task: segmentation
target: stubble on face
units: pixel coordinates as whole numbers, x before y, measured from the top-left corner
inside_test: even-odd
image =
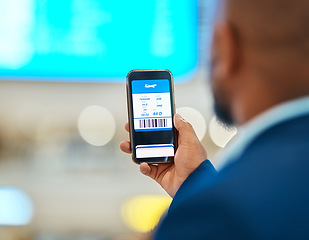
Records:
[[[213,93],[214,95],[214,104],[213,108],[219,122],[227,128],[233,128],[234,126],[234,121],[232,117],[231,113],[229,109],[225,104],[220,102],[220,101],[216,95],[217,94]]]
[[[213,94],[214,104],[213,108],[218,120],[227,128],[231,128],[233,127],[235,123],[231,113],[231,109],[229,107],[228,100],[227,100],[225,92],[224,93],[223,88],[220,83],[224,82],[225,81],[220,81],[215,75],[213,70],[217,67],[217,62],[216,55],[213,51],[213,53],[211,56],[210,77],[212,92]]]

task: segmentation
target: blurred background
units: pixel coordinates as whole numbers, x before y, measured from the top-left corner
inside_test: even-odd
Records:
[[[212,110],[212,98],[208,83],[208,68],[213,19],[216,5],[216,0],[117,0],[113,1],[99,0],[0,0],[0,239],[67,240],[71,239],[86,240],[110,239],[115,240],[145,239],[169,205],[171,200],[157,184],[139,173],[139,167],[132,162],[130,156],[120,152],[119,143],[129,138],[123,127],[127,119],[125,77],[131,69],[168,69],[174,74],[176,106],[178,112],[193,125],[200,139],[207,147],[210,160],[236,134],[236,130],[228,131],[218,124]]]

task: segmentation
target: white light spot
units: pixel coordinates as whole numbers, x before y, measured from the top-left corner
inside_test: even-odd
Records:
[[[33,47],[31,43],[31,33],[34,23],[34,7],[33,0],[2,0],[0,3],[0,36],[1,34],[0,43],[0,66],[11,69],[17,69],[22,67],[28,63],[31,59],[33,55],[34,51]]]
[[[216,117],[213,117],[210,122],[209,129],[209,133],[212,140],[217,146],[224,148],[227,144],[237,133],[237,129],[235,128],[229,129],[225,128],[222,124],[219,123]]]
[[[9,226],[18,226],[25,225],[29,224],[32,218],[33,214],[33,206],[30,199],[27,194],[20,190],[16,188],[8,187],[1,187],[0,190],[0,225]]]
[[[205,119],[201,113],[195,109],[188,107],[177,108],[177,113],[179,114],[187,121],[192,125],[197,135],[200,140],[204,138],[205,134],[206,134],[207,126]]]
[[[98,106],[89,106],[81,112],[78,121],[78,129],[80,134],[85,141],[90,144],[96,146],[103,146],[110,142],[114,135],[116,130],[116,123],[114,118],[112,114],[106,109],[102,107]]]

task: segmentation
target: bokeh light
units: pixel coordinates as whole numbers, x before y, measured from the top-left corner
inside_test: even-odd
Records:
[[[122,209],[122,213],[123,219],[126,225],[133,230],[139,232],[145,233],[151,231],[158,223],[163,214],[168,208],[171,203],[172,199],[167,196],[151,195],[142,195],[134,198],[130,200],[125,203]]]
[[[209,129],[209,133],[212,140],[216,145],[222,148],[224,148],[228,143],[237,133],[237,129],[235,128],[229,128],[229,129],[225,127],[219,122],[218,121],[216,117],[215,116],[210,120]]]
[[[0,187],[0,226],[20,226],[29,224],[32,218],[33,214],[33,206],[30,199],[25,192],[19,189],[11,187]]]
[[[90,144],[96,146],[103,146],[110,142],[114,136],[116,128],[116,123],[114,118],[110,111],[100,106],[89,106],[82,111],[79,117],[78,122],[78,129],[80,134],[85,141]]]
[[[201,113],[195,109],[190,107],[181,107],[176,110],[177,113],[179,114],[187,121],[192,125],[199,139],[202,140],[206,134],[207,126],[205,119]]]

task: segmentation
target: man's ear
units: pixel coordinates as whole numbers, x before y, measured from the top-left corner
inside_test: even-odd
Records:
[[[212,73],[216,79],[230,79],[235,73],[238,69],[239,65],[239,52],[236,34],[233,28],[229,23],[225,22],[220,22],[215,25],[214,34],[212,48]]]

